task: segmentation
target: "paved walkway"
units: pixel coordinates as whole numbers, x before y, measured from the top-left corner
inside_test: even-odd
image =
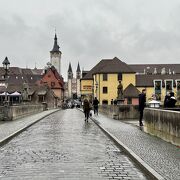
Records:
[[[0,121],[0,144],[1,144],[18,133],[18,132],[23,130],[25,128],[30,126],[39,120],[52,113],[58,111],[58,109],[51,109],[53,110],[44,111],[37,114],[25,117],[17,120],[11,121]]]
[[[59,111],[46,117],[23,132],[6,144],[0,148],[0,179],[5,180],[22,180],[20,179],[47,180],[59,179],[68,180],[96,180],[115,179],[144,180],[149,178],[126,156],[123,151],[116,146],[92,121],[85,123],[83,114],[79,111],[75,109],[69,109],[67,110]]]
[[[149,135],[142,131],[139,127],[135,126],[136,124],[137,123],[132,124],[128,124],[120,121],[109,118],[101,114],[98,116],[94,116],[93,114],[93,117],[103,128],[107,130],[112,134],[119,140],[129,148],[142,159],[151,167],[165,178],[165,179],[178,180],[180,179],[180,148],[177,147],[158,138],[154,136]]]

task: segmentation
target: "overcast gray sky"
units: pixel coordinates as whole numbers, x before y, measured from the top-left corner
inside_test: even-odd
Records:
[[[180,0],[0,0],[0,58],[2,62],[7,55],[11,63],[11,66],[27,67],[34,68],[36,62],[38,68],[43,68],[50,59],[49,52],[53,46],[54,30],[56,26],[58,40],[62,53],[62,69],[63,75],[66,79],[67,70],[69,62],[71,62],[75,74],[78,61],[80,62],[80,66],[87,70],[91,68],[103,58],[112,58],[115,56],[127,63],[179,63],[180,55]]]

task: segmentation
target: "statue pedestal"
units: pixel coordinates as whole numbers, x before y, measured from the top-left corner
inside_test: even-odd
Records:
[[[117,105],[123,105],[124,103],[124,99],[117,99]]]

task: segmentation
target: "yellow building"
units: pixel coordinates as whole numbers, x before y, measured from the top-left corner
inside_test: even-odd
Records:
[[[110,59],[104,59],[102,60],[84,76],[81,80],[81,92],[82,96],[88,95],[90,99],[92,97],[97,97],[100,102],[100,104],[110,104],[112,99],[115,100],[117,97],[117,87],[119,83],[120,79],[123,85],[123,89],[125,89],[130,83],[134,85],[135,87],[135,72],[126,64],[115,57],[116,58]]]
[[[180,94],[179,95],[178,92],[180,93],[180,78],[180,74],[143,74],[139,75],[136,75],[136,86],[140,91],[144,88],[142,87],[146,88],[146,93],[147,99],[151,99],[153,94],[154,95],[155,95],[157,100],[159,100],[163,102],[164,100],[165,95],[169,92],[174,92],[175,96],[179,102],[179,100]]]
[[[147,91],[147,100],[152,98],[153,93],[157,99],[163,101],[165,96],[167,92],[171,92],[171,91],[175,92],[177,99],[180,97],[180,64],[146,64],[140,65],[136,64],[132,65],[129,65],[123,62],[116,57],[112,59],[104,59],[102,60],[82,77],[81,82],[81,93],[82,97],[87,96],[91,99],[97,97],[101,104],[111,104],[111,101],[117,99],[117,89],[120,79],[123,86],[123,90],[127,92],[131,92],[135,94],[142,91],[145,87]],[[132,102],[132,100],[128,98],[127,102]],[[134,89],[132,90],[136,92],[134,93],[130,90]],[[129,98],[132,95],[128,95]],[[131,86],[135,86],[134,88]]]

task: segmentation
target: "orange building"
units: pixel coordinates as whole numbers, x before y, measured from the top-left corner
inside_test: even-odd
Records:
[[[52,89],[54,93],[58,98],[59,104],[64,98],[64,82],[63,77],[59,75],[59,74],[54,66],[52,66],[48,68],[43,75],[41,81],[40,79],[40,84],[46,84]]]

